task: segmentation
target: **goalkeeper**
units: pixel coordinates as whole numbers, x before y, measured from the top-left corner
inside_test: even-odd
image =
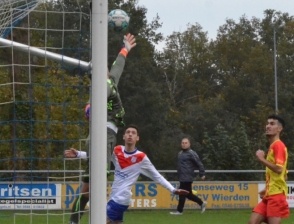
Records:
[[[123,117],[125,113],[120,97],[118,90],[118,84],[124,68],[125,64],[126,58],[131,49],[136,46],[136,41],[134,36],[130,34],[124,35],[124,45],[120,51],[108,74],[107,85],[107,159],[108,171],[111,164],[111,154],[116,143],[116,137],[118,130],[118,128],[124,126]],[[85,207],[89,200],[89,166],[86,170],[86,175],[84,176],[82,185],[79,197],[75,199],[72,208],[72,214],[70,218],[70,224],[78,224],[80,219],[84,212]],[[69,149],[64,151],[64,156],[67,158],[82,158],[87,159],[87,154],[83,151],[79,151],[74,148]],[[86,115],[89,119],[90,113],[90,105],[87,105],[85,109]],[[89,142],[89,135],[86,141]],[[88,142],[86,145],[89,146]]]

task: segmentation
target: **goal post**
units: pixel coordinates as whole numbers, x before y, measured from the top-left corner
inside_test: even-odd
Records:
[[[92,5],[92,40],[98,40],[96,41],[92,41],[92,77],[91,100],[91,136],[94,136],[91,141],[90,160],[92,157],[90,169],[90,223],[95,224],[99,219],[99,223],[106,223],[106,206],[107,178],[106,171],[107,165],[106,160],[107,152],[106,154],[107,142],[107,101],[107,41],[108,19],[107,15],[108,9],[108,0],[93,0]]]
[[[79,149],[77,142],[85,137],[89,130],[91,136],[96,136],[90,140],[90,158],[96,158],[90,164],[90,223],[106,223],[107,184],[106,167],[107,131],[106,127],[107,113],[107,76],[108,0],[92,0],[91,11],[88,0],[1,0],[0,5],[0,108],[1,112],[0,132],[2,136],[0,148],[2,155],[8,156],[0,165],[0,169],[12,168],[13,172],[0,176],[0,180],[8,180],[15,184],[19,181],[29,182],[33,185],[38,181],[47,181],[49,186],[51,181],[49,170],[72,169],[72,162],[68,168],[63,157],[63,150],[73,146]],[[90,96],[91,102],[91,114],[90,125],[84,118],[83,108]],[[33,205],[28,205],[30,223],[37,223],[34,218],[36,214]],[[19,170],[32,170],[29,175],[17,172]],[[50,223],[50,215],[57,215],[47,211],[47,223]],[[35,175],[35,169],[49,171]],[[81,170],[80,164],[76,169]],[[64,224],[69,220],[63,219]],[[68,171],[63,173],[68,176]]]

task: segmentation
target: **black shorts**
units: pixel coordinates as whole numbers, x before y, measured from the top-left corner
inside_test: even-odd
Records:
[[[89,183],[89,160],[88,158],[87,164],[88,164],[83,175],[82,181],[86,183]]]

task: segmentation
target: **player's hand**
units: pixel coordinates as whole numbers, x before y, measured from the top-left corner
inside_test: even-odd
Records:
[[[76,158],[78,153],[78,151],[76,149],[72,148],[69,149],[64,151],[64,157],[69,158]]]
[[[256,156],[258,160],[260,160],[264,159],[265,155],[265,152],[264,151],[259,149],[259,150],[256,151]]]
[[[136,40],[134,36],[135,35],[133,35],[129,33],[130,34],[125,35],[124,38],[123,43],[124,41],[124,45],[128,52],[130,52],[132,48],[136,46]]]
[[[259,192],[259,196],[262,200],[265,195],[266,190],[264,188],[263,190]]]
[[[202,176],[201,179],[202,180],[204,181],[206,177],[204,176]]]
[[[190,192],[182,189],[176,189],[174,192],[174,194],[179,195],[188,195],[189,193]]]

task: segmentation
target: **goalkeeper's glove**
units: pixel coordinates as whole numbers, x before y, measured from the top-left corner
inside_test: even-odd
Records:
[[[136,46],[136,40],[134,36],[135,35],[133,35],[129,33],[130,34],[128,34],[124,36],[124,40],[123,41],[124,45],[120,52],[120,54],[124,55],[126,57],[129,52],[130,52],[132,48]]]

